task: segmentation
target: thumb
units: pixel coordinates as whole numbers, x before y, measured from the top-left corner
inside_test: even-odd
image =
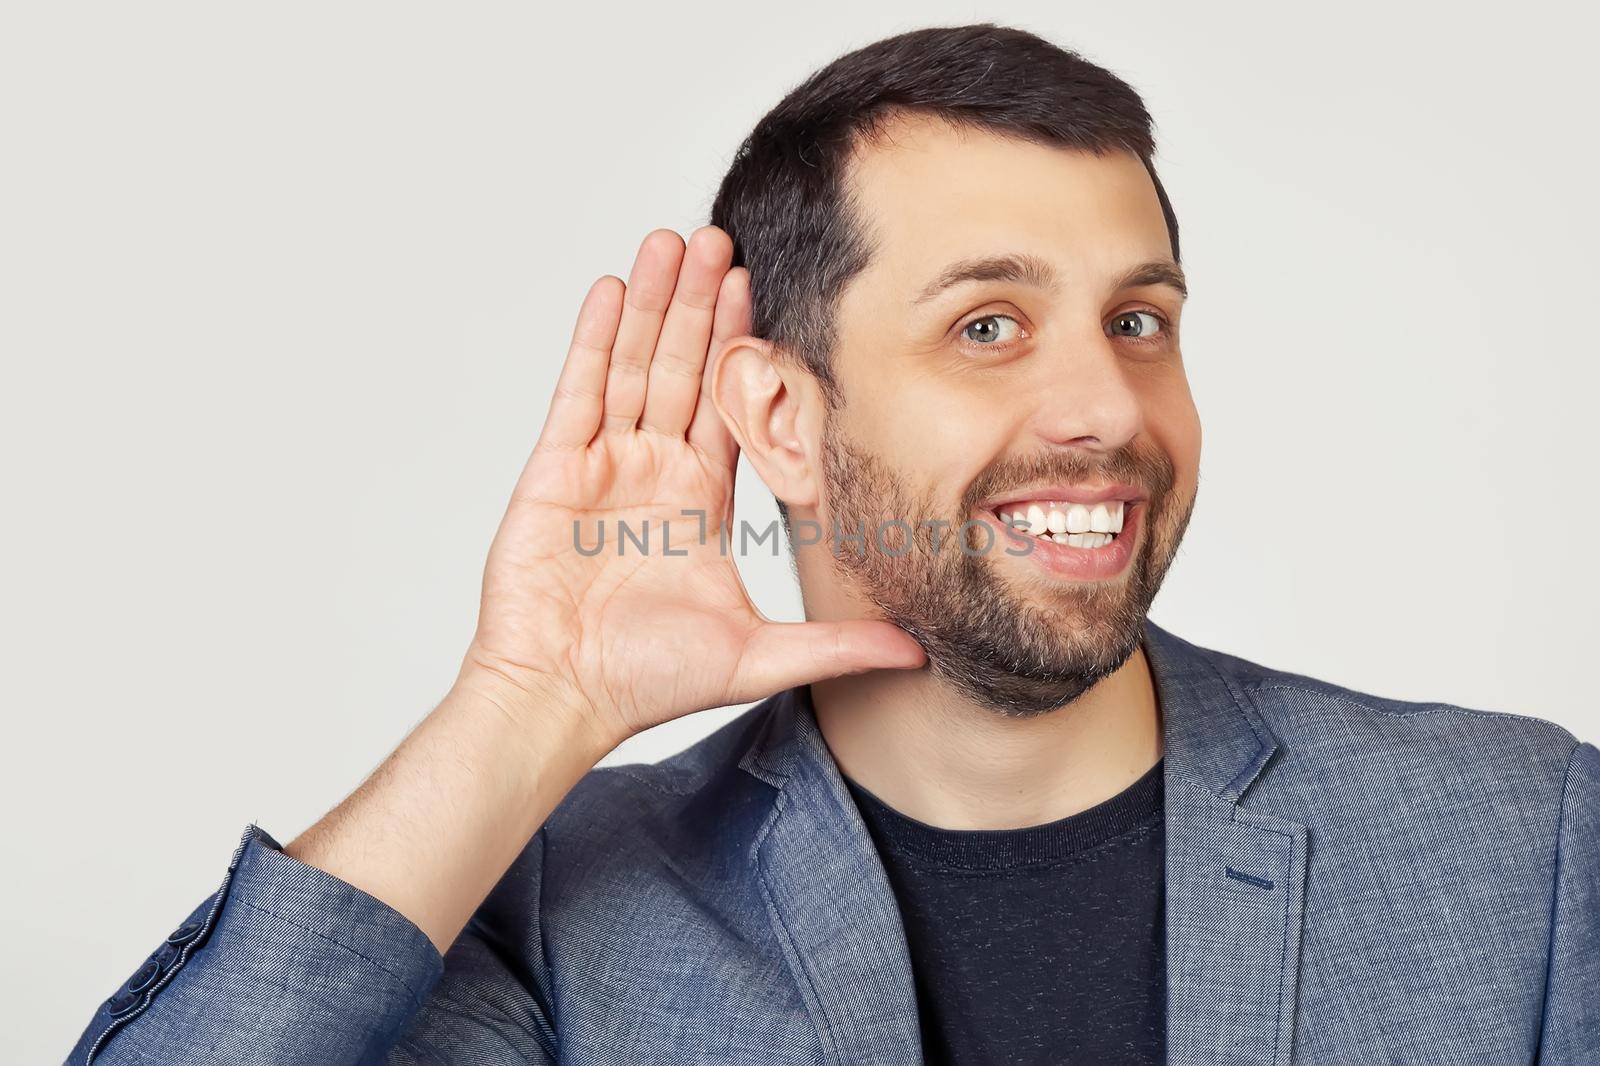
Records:
[[[830,678],[877,669],[912,669],[926,664],[926,652],[908,633],[891,623],[877,620],[851,620],[838,622],[765,623],[753,632],[745,646],[730,703],[761,699],[785,689]]]

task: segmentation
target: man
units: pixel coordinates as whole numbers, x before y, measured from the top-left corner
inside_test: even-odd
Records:
[[[96,1011],[71,1058],[74,1063],[916,1063],[1572,1063],[1600,1061],[1600,751],[1555,724],[1522,716],[1384,699],[1196,646],[1150,623],[1146,613],[1178,548],[1196,497],[1201,434],[1178,347],[1185,287],[1176,220],[1151,164],[1150,121],[1136,93],[1112,74],[1024,32],[985,25],[912,31],[849,54],[812,76],[763,119],[735,157],[705,229],[647,236],[627,282],[602,277],[585,298],[548,416],[489,552],[478,628],[449,696],[357,791],[286,848],[251,826],[212,896]],[[781,502],[809,621],[775,625],[756,612],[735,573],[731,483],[741,450]],[[657,764],[594,768],[626,736],[693,711],[757,700],[757,705],[686,752]]]

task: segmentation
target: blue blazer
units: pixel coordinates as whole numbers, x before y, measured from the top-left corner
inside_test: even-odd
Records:
[[[450,1063],[912,1065],[922,1061],[911,967],[896,903],[870,839],[817,728],[806,687],[769,697],[691,748],[658,764],[596,768],[563,801],[444,957],[399,913],[327,873],[290,859],[256,826],[247,830],[221,885],[97,1010],[70,1058],[72,1064]],[[1600,750],[1544,719],[1376,697],[1196,646],[1147,621],[1144,639],[1164,720],[1168,1062],[1175,1065],[1600,1064]]]

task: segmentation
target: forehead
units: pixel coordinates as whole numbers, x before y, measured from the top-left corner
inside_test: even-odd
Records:
[[[1052,261],[1068,279],[1083,273],[1111,275],[1139,261],[1170,258],[1171,247],[1156,190],[1141,160],[1130,152],[1100,154],[1036,143],[952,124],[929,115],[906,115],[888,121],[878,137],[857,147],[845,180],[875,247],[867,273],[886,283],[918,288],[946,262],[976,253],[1029,252]]]

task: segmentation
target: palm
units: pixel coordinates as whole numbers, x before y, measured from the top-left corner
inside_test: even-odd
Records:
[[[727,269],[732,245],[721,231],[707,227],[684,249],[675,234],[647,237],[624,295],[616,278],[601,279],[588,294],[543,434],[517,485],[486,565],[479,625],[468,661],[545,692],[552,683],[580,700],[613,733],[624,735],[698,709],[754,699],[788,685],[880,666],[916,666],[922,655],[908,636],[882,622],[780,625],[765,620],[751,602],[719,533],[730,519],[737,447],[708,396],[706,362],[728,339],[748,331],[748,289],[744,271]],[[648,546],[620,541],[624,525]]]
[[[648,706],[711,706],[733,684],[743,640],[763,623],[745,593],[730,556],[719,554],[716,530],[732,490],[732,470],[683,441],[634,434],[600,441],[586,450],[539,457],[530,466],[526,492],[513,501],[487,574],[479,642],[571,679],[597,709],[607,707],[631,730],[654,724]],[[647,543],[648,555],[620,536],[623,525]],[[699,524],[689,512],[705,514],[708,537],[700,544]],[[663,528],[672,533],[671,555],[663,554]]]

